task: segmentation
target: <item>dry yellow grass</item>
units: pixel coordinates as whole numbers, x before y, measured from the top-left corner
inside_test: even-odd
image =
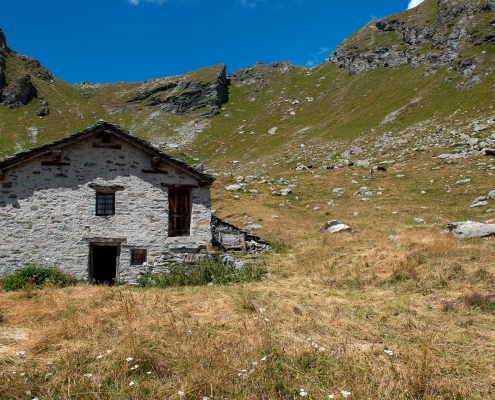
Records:
[[[445,230],[445,220],[483,213],[479,210],[465,211],[473,194],[486,191],[487,181],[475,180],[464,200],[461,189],[453,188],[452,199],[441,191],[419,195],[419,182],[437,179],[436,172],[404,167],[405,181],[385,173],[369,181],[352,174],[363,170],[351,169],[322,174],[320,178],[293,172],[282,175],[298,184],[289,204],[284,198],[271,196],[264,185],[252,185],[261,191],[256,197],[244,192],[237,201],[222,187],[232,180],[220,178],[214,190],[215,206],[223,217],[242,226],[245,221],[263,224],[260,234],[285,244],[279,254],[264,254],[256,261],[265,265],[272,275],[259,282],[240,285],[192,287],[165,290],[80,285],[63,289],[47,288],[33,293],[19,292],[0,293],[0,397],[12,399],[92,398],[101,399],[157,398],[218,399],[294,399],[305,393],[310,399],[343,398],[347,390],[353,399],[486,399],[495,397],[494,344],[495,307],[481,307],[463,302],[466,295],[475,292],[486,294],[495,293],[495,274],[493,241],[453,239]],[[335,197],[330,188],[340,186],[351,189],[350,179],[359,179],[375,191],[381,186],[388,195],[365,202],[348,195]],[[330,236],[317,233],[318,225],[333,217],[353,225],[355,232]],[[444,165],[443,175],[455,174],[456,165]],[[412,217],[423,216],[427,224],[413,224]],[[325,206],[324,200],[332,198],[339,204],[335,207]],[[322,204],[321,210],[313,210],[313,204]]]

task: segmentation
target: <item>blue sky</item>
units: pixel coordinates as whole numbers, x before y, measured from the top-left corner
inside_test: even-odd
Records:
[[[358,0],[346,1],[324,0],[43,0],[5,0],[1,6],[0,25],[6,36],[9,47],[17,52],[37,59],[59,78],[71,83],[86,81],[102,83],[120,81],[137,81],[179,74],[210,65],[223,62],[231,73],[259,61],[266,63],[286,60],[298,65],[306,66],[321,63],[340,42],[373,18],[378,19],[416,5],[423,0]]]

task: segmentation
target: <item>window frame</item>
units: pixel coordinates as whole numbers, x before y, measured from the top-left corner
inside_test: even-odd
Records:
[[[95,216],[108,216],[115,215],[115,192],[103,192],[97,191],[95,197]],[[99,200],[100,200],[103,195],[103,201],[101,204]],[[111,204],[111,208],[109,208],[110,202],[107,201],[111,199]],[[100,205],[100,203],[103,207],[103,210]]]
[[[131,265],[142,265],[143,263],[147,263],[147,249],[137,248],[133,249],[131,249],[131,254],[130,261]],[[136,254],[143,254],[142,261],[136,261],[135,258]]]
[[[178,187],[179,188],[169,188],[168,194],[169,208],[169,228],[168,237],[187,237],[191,235],[192,215],[192,204],[191,195],[192,191],[190,189]],[[186,203],[183,208],[178,213],[177,210],[173,210],[173,203],[177,203],[177,199],[181,198],[186,199]],[[180,224],[178,224],[176,219],[183,219],[183,222],[185,229],[177,229]]]

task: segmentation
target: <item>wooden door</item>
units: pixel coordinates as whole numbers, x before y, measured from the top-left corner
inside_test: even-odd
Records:
[[[190,205],[190,190],[185,190],[169,189],[169,236],[188,236],[190,233],[190,222],[191,218]]]

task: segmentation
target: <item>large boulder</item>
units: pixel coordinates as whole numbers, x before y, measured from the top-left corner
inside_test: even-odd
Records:
[[[0,102],[4,105],[16,106],[20,106],[28,104],[33,98],[37,97],[37,91],[31,82],[30,74],[26,74],[12,82],[5,87],[2,91],[0,95]]]
[[[319,231],[322,233],[330,233],[332,234],[344,232],[351,232],[352,228],[348,225],[344,224],[337,220],[331,220],[320,226]]]
[[[485,238],[495,236],[495,224],[488,224],[471,221],[463,221],[461,222],[453,222],[448,224],[447,226],[450,231],[455,237],[464,239],[473,238]]]

